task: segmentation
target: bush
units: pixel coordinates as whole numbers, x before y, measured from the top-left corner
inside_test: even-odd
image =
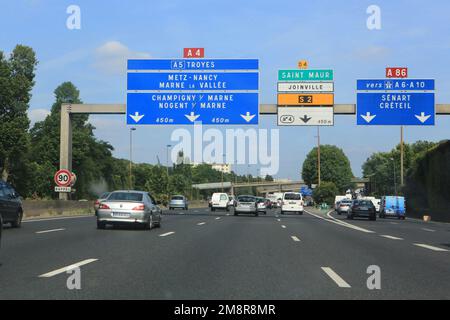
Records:
[[[313,192],[313,198],[314,200],[317,204],[326,203],[331,206],[334,202],[335,196],[339,193],[338,189],[334,183],[332,182],[322,182],[320,186],[316,187]]]

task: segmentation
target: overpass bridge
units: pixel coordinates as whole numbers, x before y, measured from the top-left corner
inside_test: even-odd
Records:
[[[299,191],[301,187],[305,185],[304,181],[301,180],[297,181],[268,181],[256,182],[244,183],[222,182],[207,183],[201,184],[195,184],[191,186],[195,189],[202,190],[219,190],[223,189],[225,192],[229,192],[231,194],[235,194],[236,189],[242,188],[257,187],[257,194],[264,194],[268,192],[280,192]],[[368,186],[366,185],[370,182],[368,178],[354,178],[351,182],[355,184],[357,188],[363,188]]]

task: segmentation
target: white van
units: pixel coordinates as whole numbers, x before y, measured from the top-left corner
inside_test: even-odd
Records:
[[[229,207],[228,205],[230,200],[228,195],[225,193],[215,193],[212,195],[211,202],[211,211],[215,211],[217,209],[223,209],[227,211],[229,211]]]
[[[281,206],[281,214],[285,214],[287,212],[297,212],[301,215],[303,214],[304,208],[304,204],[303,199],[301,193],[289,192],[287,192],[283,194],[283,196]]]

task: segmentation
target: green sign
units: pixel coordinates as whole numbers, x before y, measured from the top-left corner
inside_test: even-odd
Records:
[[[279,70],[278,77],[279,81],[303,81],[301,80],[310,81],[328,81],[333,80],[333,70],[302,70],[298,69],[296,70]]]

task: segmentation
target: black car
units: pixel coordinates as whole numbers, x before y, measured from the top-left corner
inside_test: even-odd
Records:
[[[362,217],[369,218],[369,220],[375,221],[376,219],[376,209],[372,201],[368,200],[353,200],[348,211],[347,212],[347,219],[352,219],[356,217]]]
[[[21,226],[23,215],[22,201],[19,195],[12,186],[5,182],[0,180],[0,212],[3,222],[1,223],[10,223],[13,228],[18,228]]]

